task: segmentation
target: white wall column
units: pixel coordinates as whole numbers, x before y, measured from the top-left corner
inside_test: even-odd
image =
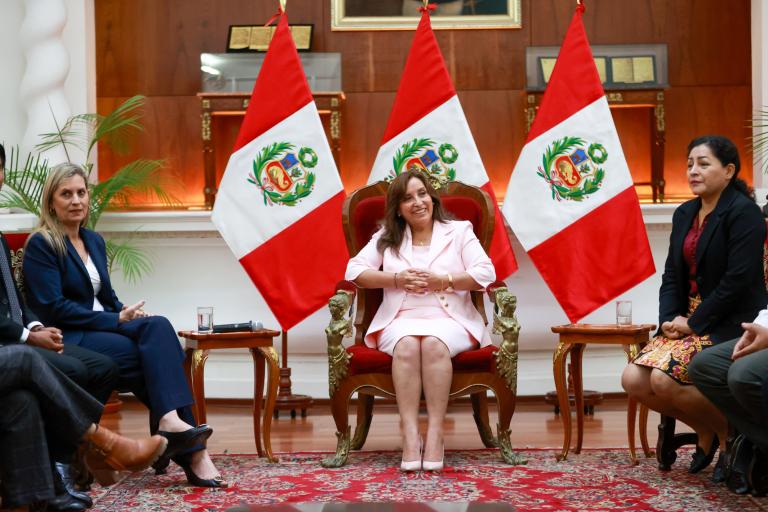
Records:
[[[751,0],[751,32],[752,66],[752,100],[754,114],[761,110],[768,110],[768,0]],[[768,192],[768,175],[761,171],[768,163],[765,158],[761,161],[755,158],[753,162],[754,168],[753,182],[757,193],[758,202],[763,203]],[[765,132],[766,128],[761,129]]]
[[[4,98],[0,106],[0,141],[5,143],[6,149],[18,145],[23,153],[30,152],[39,141],[39,133],[54,131],[53,112],[60,123],[73,113],[96,112],[95,29],[94,0],[3,0],[0,9],[5,28],[0,33],[0,60],[3,64],[0,74],[0,97]],[[51,153],[47,155],[51,162],[62,160],[64,155]],[[77,161],[83,160],[80,156],[72,156]]]

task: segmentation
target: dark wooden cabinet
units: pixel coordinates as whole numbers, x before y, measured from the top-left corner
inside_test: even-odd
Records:
[[[250,100],[250,93],[197,93],[201,106],[201,134],[203,145],[204,179],[205,208],[211,208],[214,203],[217,190]],[[342,107],[345,101],[344,92],[318,92],[313,95],[337,167],[340,171]]]

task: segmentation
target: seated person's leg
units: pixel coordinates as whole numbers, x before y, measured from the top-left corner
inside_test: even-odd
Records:
[[[118,366],[110,357],[77,345],[70,344],[65,346],[64,351],[64,355],[72,357],[80,361],[85,369],[86,382],[80,385],[99,401],[103,404],[107,402],[112,392],[118,387],[120,374]]]
[[[55,496],[50,464],[50,460],[41,413],[35,395],[25,389],[8,390],[0,396],[0,481],[2,485],[3,506],[7,508],[24,506],[34,502],[48,500]]]

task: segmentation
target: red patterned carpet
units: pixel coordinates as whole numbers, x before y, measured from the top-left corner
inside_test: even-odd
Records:
[[[497,451],[491,450],[446,452],[446,471],[439,474],[404,474],[398,471],[399,452],[356,452],[351,454],[349,464],[343,468],[332,470],[322,468],[318,463],[324,454],[314,453],[280,454],[280,464],[269,464],[254,455],[215,455],[215,462],[230,482],[230,487],[222,490],[208,490],[186,487],[182,470],[174,466],[169,474],[157,477],[150,471],[131,476],[111,488],[103,489],[96,487],[94,511],[185,511],[204,512],[222,510],[243,504],[375,502],[506,502],[521,511],[680,511],[691,512],[768,510],[768,498],[739,497],[709,482],[711,468],[698,475],[689,475],[685,470],[686,454],[671,472],[659,472],[653,459],[642,460],[638,466],[629,466],[627,450],[584,450],[580,456],[571,454],[566,462],[556,462],[553,450],[526,450],[522,452],[529,461],[525,466],[509,466],[501,462]]]

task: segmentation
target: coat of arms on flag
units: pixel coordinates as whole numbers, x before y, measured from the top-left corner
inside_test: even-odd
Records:
[[[459,157],[458,151],[452,144],[442,143],[436,148],[436,142],[428,138],[421,138],[417,137],[401,145],[393,157],[393,169],[386,179],[390,181],[403,172],[415,168],[426,173],[433,187],[437,189],[456,178],[456,170],[450,165],[456,162]]]
[[[541,176],[550,186],[553,199],[581,201],[598,190],[601,186],[606,173],[600,165],[606,162],[608,154],[604,146],[598,143],[588,144],[583,138],[567,136],[561,139],[554,140],[546,149],[542,157],[542,166],[538,168],[537,175]]]
[[[277,142],[264,147],[253,161],[253,172],[248,176],[247,181],[257,186],[262,192],[265,204],[273,205],[280,204],[288,206],[295,206],[301,199],[311,195],[315,182],[315,174],[307,170],[315,167],[318,162],[317,154],[312,148],[303,147],[296,153],[292,151],[296,146],[288,142]]]

